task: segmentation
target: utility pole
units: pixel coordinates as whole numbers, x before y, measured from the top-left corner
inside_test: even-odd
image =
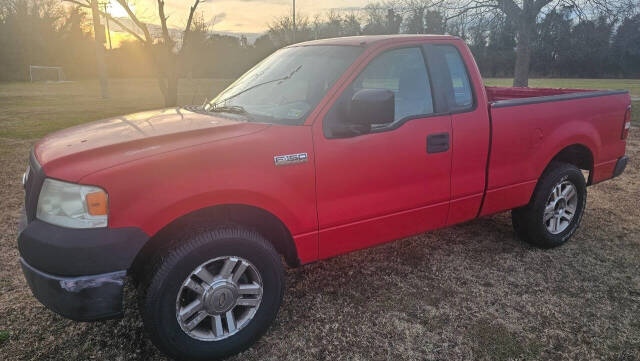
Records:
[[[109,17],[107,16],[105,16],[106,27],[108,40],[109,44],[109,49],[112,50],[112,43],[110,34]],[[107,2],[100,4],[103,5],[103,12],[106,14],[108,14],[107,7],[111,4]]]
[[[293,28],[292,43],[295,43],[296,35],[296,30],[297,32],[296,25],[296,9],[295,0],[293,0]]]
[[[107,78],[105,62],[104,57],[104,48],[101,41],[104,37],[104,30],[100,24],[100,17],[98,8],[98,4],[97,0],[91,0],[92,15],[93,21],[97,65],[100,81],[101,94],[103,99],[109,98]],[[100,35],[102,30],[102,36]]]

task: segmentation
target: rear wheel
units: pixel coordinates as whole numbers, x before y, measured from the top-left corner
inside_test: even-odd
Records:
[[[551,248],[564,244],[575,232],[580,224],[586,202],[586,183],[584,177],[579,169],[570,164],[556,162],[551,164],[542,176],[536,188],[529,204],[525,206],[512,211],[512,222],[517,234],[527,242],[542,248]]]
[[[179,242],[178,246],[157,257],[154,264],[140,282],[139,301],[145,327],[155,345],[168,355],[176,359],[207,360],[222,358],[239,352],[247,348],[263,334],[275,318],[281,302],[283,291],[283,268],[279,256],[269,242],[258,233],[240,228],[231,227],[202,232]]]

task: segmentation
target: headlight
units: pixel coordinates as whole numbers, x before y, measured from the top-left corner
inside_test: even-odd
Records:
[[[101,188],[64,182],[47,178],[43,183],[38,200],[36,217],[41,220],[53,224],[70,228],[93,228],[106,227],[108,222],[108,202],[107,193]]]

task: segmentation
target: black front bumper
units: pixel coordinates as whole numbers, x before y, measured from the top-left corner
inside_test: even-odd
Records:
[[[91,321],[118,317],[122,315],[122,306],[124,279],[136,255],[149,238],[147,234],[138,228],[69,229],[49,224],[36,219],[29,221],[24,211],[20,221],[20,230],[18,241],[23,273],[35,297],[48,308],[70,319],[81,321]]]
[[[34,296],[44,305],[48,308],[65,317],[78,321],[93,321],[120,317],[122,313],[123,288],[126,271],[121,271],[89,276],[71,277],[61,277],[48,274],[36,269],[20,258],[23,273]]]

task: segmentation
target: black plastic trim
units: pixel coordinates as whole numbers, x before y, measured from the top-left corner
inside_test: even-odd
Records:
[[[446,132],[433,134],[427,136],[427,143],[426,145],[427,153],[432,154],[445,152],[449,150],[449,133]]]
[[[43,183],[46,177],[44,172],[37,160],[33,151],[30,152],[29,163],[30,170],[29,175],[24,186],[25,190],[25,209],[27,217],[27,221],[30,222],[35,219],[38,200]]]
[[[398,128],[404,124],[412,120],[419,119],[424,119],[434,117],[444,116],[448,116],[450,114],[448,113],[433,113],[416,115],[408,116],[390,124],[390,125],[381,126],[378,128],[372,128],[370,133],[379,133],[388,131],[393,130]],[[365,135],[367,134],[362,134]]]
[[[125,270],[90,276],[70,277],[61,277],[48,274],[37,269],[20,258],[23,273],[34,296],[46,307],[67,318],[78,321],[91,321],[109,319],[123,316],[123,290],[126,274]]]
[[[613,177],[616,177],[622,174],[626,168],[628,162],[628,158],[626,155],[620,158],[619,158],[615,166],[613,174]]]
[[[491,103],[491,108],[499,108],[535,104],[548,102],[563,101],[587,98],[615,95],[624,94],[628,94],[628,90],[607,90],[603,91],[582,92],[565,94],[535,97],[501,100]]]
[[[60,276],[79,276],[106,273],[126,269],[130,267],[136,255],[149,238],[145,232],[136,227],[88,229],[71,229],[52,225],[37,219],[28,223],[20,221],[23,228],[18,237],[18,246],[21,257],[32,266],[44,272]]]

